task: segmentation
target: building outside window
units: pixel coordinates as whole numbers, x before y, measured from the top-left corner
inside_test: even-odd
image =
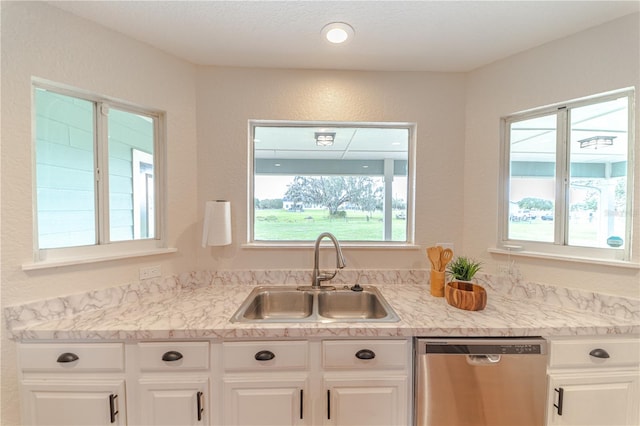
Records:
[[[88,95],[38,84],[34,86],[35,170],[36,257],[40,260],[57,255],[73,255],[76,248],[88,253],[95,246],[123,247],[122,243],[149,240],[155,248],[160,237],[157,212],[160,198],[156,178],[161,172],[158,161],[159,133],[161,114]]]

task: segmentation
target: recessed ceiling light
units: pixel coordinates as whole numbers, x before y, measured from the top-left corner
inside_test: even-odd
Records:
[[[335,44],[339,44],[344,43],[352,39],[355,33],[353,28],[349,25],[345,23],[341,22],[334,22],[324,26],[321,32],[324,38],[331,43]]]
[[[334,144],[336,132],[315,132],[315,137],[316,145],[321,146],[331,146]]]

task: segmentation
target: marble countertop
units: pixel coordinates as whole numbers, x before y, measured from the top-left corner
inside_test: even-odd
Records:
[[[345,337],[440,336],[528,336],[630,334],[640,334],[640,321],[635,311],[630,315],[622,316],[583,307],[580,303],[567,304],[543,298],[524,297],[488,289],[488,303],[483,311],[465,311],[450,306],[443,298],[431,297],[427,284],[380,284],[376,286],[398,314],[400,321],[393,323],[275,323],[253,324],[233,323],[229,320],[254,287],[253,285],[229,283],[184,287],[169,291],[147,292],[132,298],[93,309],[86,309],[53,317],[31,318],[24,321],[18,316],[35,315],[36,310],[17,309],[6,311],[12,339],[24,341],[46,339],[132,340],[151,339],[225,339]]]

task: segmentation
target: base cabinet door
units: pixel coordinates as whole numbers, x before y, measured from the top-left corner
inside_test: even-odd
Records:
[[[305,399],[305,389],[309,389],[306,378],[292,379],[278,379],[274,377],[266,377],[262,379],[251,380],[239,379],[225,379],[224,388],[224,415],[223,424],[227,426],[278,426],[311,424],[308,403]]]
[[[139,384],[142,424],[149,426],[182,426],[209,425],[209,409],[208,405],[209,391],[209,384],[207,376],[200,379],[180,380],[174,377],[172,381],[152,380],[141,380]]]
[[[550,375],[549,388],[548,419],[548,425],[578,425],[607,426],[636,426],[640,423],[638,406],[640,399],[639,387],[640,377],[637,372],[624,372],[618,373],[608,372],[601,374],[584,374]]]
[[[114,425],[126,425],[125,394],[124,380],[86,381],[75,380],[71,381],[57,380],[27,380],[22,383],[23,398],[25,402],[23,422],[27,425],[65,426]]]
[[[324,381],[327,392],[326,416],[324,424],[340,426],[377,426],[408,425],[407,408],[407,380],[406,376],[396,378],[390,377],[384,378],[368,379],[330,378]]]

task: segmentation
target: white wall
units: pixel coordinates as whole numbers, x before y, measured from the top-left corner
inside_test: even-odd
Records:
[[[440,242],[452,242],[462,247],[462,172],[464,133],[464,74],[279,70],[220,68],[200,68],[198,75],[198,197],[199,217],[202,221],[205,200],[228,199],[232,204],[234,243],[229,247],[199,249],[198,269],[261,269],[276,268],[311,269],[313,265],[313,249],[247,249],[239,246],[247,239],[248,134],[248,119],[354,121],[400,121],[417,123],[416,201],[416,243],[422,246],[422,250],[384,250],[343,248],[349,268],[427,268],[424,247]],[[323,260],[321,265],[331,265],[331,259]]]
[[[139,267],[161,263],[163,275],[195,269],[311,268],[312,250],[247,250],[238,245],[246,233],[247,209],[247,119],[382,121],[415,121],[418,125],[416,211],[416,242],[424,247],[440,241],[454,241],[459,252],[485,259],[489,273],[504,259],[485,252],[496,243],[499,140],[499,117],[516,111],[632,85],[639,87],[638,16],[629,17],[509,58],[468,74],[344,72],[213,68],[197,68],[130,39],[44,4],[27,2],[0,2],[2,18],[1,228],[2,306],[137,281]],[[19,266],[31,258],[32,225],[31,106],[31,76],[43,78],[167,111],[168,123],[168,243],[180,250],[177,254],[26,273]],[[525,280],[592,289],[624,295],[638,295],[638,271],[560,262],[523,260],[516,261]],[[232,200],[234,244],[228,247],[202,249],[198,246],[205,200],[222,198]],[[350,268],[423,268],[428,265],[422,250],[381,251],[345,249]],[[2,337],[2,425],[19,424],[15,344]],[[640,251],[638,232],[633,243],[636,253]],[[640,197],[635,198],[636,223],[638,219]]]
[[[635,14],[519,54],[469,73],[467,83],[467,105],[466,114],[464,251],[481,257],[487,264],[489,273],[495,273],[498,262],[507,265],[507,256],[489,254],[485,249],[495,247],[498,223],[496,215],[497,205],[500,138],[500,117],[516,112],[631,86],[640,89],[640,15]],[[640,297],[640,270],[568,262],[513,257],[524,280],[622,295]],[[640,93],[636,93],[635,180],[635,199],[634,206],[636,231],[640,230],[640,166],[640,120],[638,104]],[[633,236],[632,249],[636,263],[640,258],[640,231]]]
[[[195,67],[150,47],[44,4],[32,2],[2,2],[2,122],[1,126],[2,196],[1,216],[2,224],[1,246],[2,254],[2,306],[61,295],[125,284],[137,280],[139,266],[161,264],[163,273],[168,274],[193,269],[195,256],[196,182]],[[167,157],[169,210],[168,245],[179,248],[179,254],[28,272],[22,271],[21,264],[32,260],[32,189],[31,76],[66,84],[95,93],[166,111],[168,140]],[[15,343],[6,340],[4,320],[2,326],[2,425],[19,424],[18,396],[16,390]]]

